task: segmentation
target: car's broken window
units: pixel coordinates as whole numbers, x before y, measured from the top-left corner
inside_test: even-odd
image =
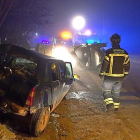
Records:
[[[21,58],[16,58],[12,60],[10,64],[10,67],[13,68],[19,72],[19,71],[22,72],[24,71],[24,73],[29,72],[27,73],[33,76],[35,73],[36,68],[37,64],[29,60]]]
[[[37,64],[35,62],[25,59],[17,57],[14,57],[9,55],[5,55],[1,54],[0,59],[1,64],[0,66],[4,68],[10,68],[12,71],[12,73],[17,73],[21,75],[26,75],[26,77],[30,76],[34,76],[35,72],[36,72],[36,68]]]

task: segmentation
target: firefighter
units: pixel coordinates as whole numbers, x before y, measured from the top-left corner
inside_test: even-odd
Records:
[[[100,76],[100,78],[104,77],[103,83],[102,86],[104,100],[106,107],[106,112],[113,112],[118,111],[120,103],[120,92],[124,78],[125,80],[129,72],[130,66],[130,59],[128,54],[124,49],[120,48],[120,43],[121,39],[120,35],[116,34],[114,34],[110,37],[111,45],[112,43],[112,48],[107,50],[106,51],[101,68],[99,76]]]

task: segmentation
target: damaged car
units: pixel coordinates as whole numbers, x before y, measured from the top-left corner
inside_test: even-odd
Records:
[[[69,90],[71,86],[75,79],[79,79],[78,75],[73,75],[73,71],[72,66],[70,62],[65,62],[61,60],[45,55],[35,51],[30,50],[20,47],[13,45],[5,44],[1,44],[0,47],[0,109],[5,113],[10,113],[18,115],[23,116],[31,115],[31,119],[29,125],[31,135],[38,136],[42,134],[46,127],[49,120],[50,113],[57,107]]]

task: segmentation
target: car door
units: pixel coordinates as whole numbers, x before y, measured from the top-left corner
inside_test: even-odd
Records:
[[[62,100],[64,96],[65,96],[69,89],[69,85],[66,85],[66,80],[67,82],[66,77],[66,65],[64,61],[59,61],[60,73],[60,82],[62,86],[60,87],[61,89],[60,96],[61,100]]]
[[[54,110],[58,104],[59,104],[61,100],[61,96],[63,84],[61,82],[60,69],[59,64],[55,61],[51,61],[49,64],[50,70],[51,84],[52,96],[53,100],[52,98],[53,105],[53,109],[51,110]]]
[[[66,77],[66,85],[72,86],[70,85],[73,83],[74,79],[73,73],[72,64],[69,62],[65,62],[66,68],[66,75],[65,73]]]
[[[62,78],[63,76],[62,80],[63,86],[62,93],[61,94],[62,98],[66,95],[71,87],[72,84],[74,80],[73,71],[72,66],[70,62],[64,62],[63,66],[65,67],[62,67],[62,65],[60,66],[62,74]]]
[[[61,99],[66,95],[72,84],[74,80],[73,72],[72,65],[70,62],[59,62],[59,64],[61,76],[60,82],[62,86],[59,88],[61,88],[60,92],[61,90],[60,94],[60,97]]]

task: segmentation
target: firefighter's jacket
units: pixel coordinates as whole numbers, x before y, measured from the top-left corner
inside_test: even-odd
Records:
[[[128,54],[124,49],[120,48],[112,48],[107,50],[106,49],[106,54],[103,61],[100,73],[100,75],[104,75],[104,76],[109,78],[110,77],[117,77],[122,78],[127,76],[129,72],[130,66],[130,59]]]

